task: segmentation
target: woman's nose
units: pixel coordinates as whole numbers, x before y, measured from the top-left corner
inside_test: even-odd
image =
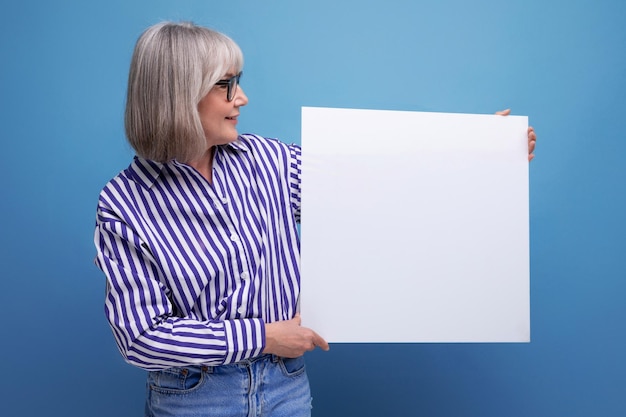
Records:
[[[238,106],[243,106],[247,104],[248,102],[248,98],[240,85],[239,86],[238,84],[237,89],[235,96],[235,105]]]

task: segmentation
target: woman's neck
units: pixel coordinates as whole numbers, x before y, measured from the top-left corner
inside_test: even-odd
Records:
[[[215,148],[216,147],[212,146],[199,158],[193,161],[191,161],[187,164],[194,168],[212,185],[212,169],[213,159]]]

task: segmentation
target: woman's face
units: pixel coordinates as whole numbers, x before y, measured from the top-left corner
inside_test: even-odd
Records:
[[[228,101],[227,96],[228,85],[215,85],[198,104],[198,111],[208,146],[227,144],[236,140],[238,136],[236,127],[237,123],[237,119],[240,113],[239,108],[247,104],[249,100],[239,85],[237,87],[232,101]],[[223,79],[228,79],[234,76],[236,72],[228,72]]]

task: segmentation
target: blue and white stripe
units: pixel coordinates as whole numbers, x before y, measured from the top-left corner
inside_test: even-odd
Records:
[[[289,319],[294,316],[300,288],[299,263],[299,240],[296,225],[300,215],[300,147],[253,135],[242,135],[234,143],[216,147],[213,165],[213,186],[191,166],[174,161],[162,164],[136,157],[132,164],[106,185],[100,195],[97,213],[95,240],[98,251],[96,262],[108,278],[105,311],[120,351],[128,362],[145,369],[153,370],[189,364],[219,365],[237,362],[260,354],[264,347],[264,323]]]

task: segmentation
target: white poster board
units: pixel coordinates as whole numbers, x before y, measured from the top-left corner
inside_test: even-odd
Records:
[[[527,117],[303,107],[302,112],[302,264],[301,311],[303,323],[331,342],[528,342],[530,338],[529,285],[529,229]]]

